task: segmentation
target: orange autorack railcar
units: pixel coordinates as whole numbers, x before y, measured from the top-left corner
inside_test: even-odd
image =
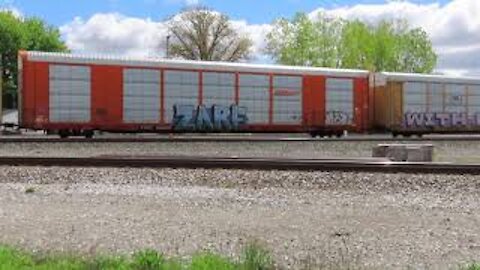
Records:
[[[70,54],[21,51],[19,55],[19,126],[26,128],[56,133],[63,137],[74,135],[92,136],[95,131],[126,132],[305,132],[314,135],[342,135],[344,131],[367,132],[374,123],[371,105],[374,94],[369,82],[370,75],[368,71],[252,64],[154,59],[134,59],[115,57],[100,57]]]

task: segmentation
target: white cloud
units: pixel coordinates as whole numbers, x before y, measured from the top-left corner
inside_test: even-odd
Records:
[[[190,6],[194,6],[199,4],[201,2],[198,0],[187,0],[185,1],[186,5]]]
[[[424,28],[431,38],[439,57],[438,70],[453,73],[480,74],[480,0],[454,0],[443,6],[437,3],[425,4],[417,4],[407,1],[389,1],[384,4],[362,4],[325,9],[321,8],[309,13],[312,17],[319,12],[324,12],[332,16],[351,19],[356,18],[374,23],[382,19],[407,19],[412,25]],[[60,29],[69,47],[76,51],[126,54],[130,55],[145,56],[151,55],[162,56],[166,32],[166,24],[148,19],[127,17],[119,14],[97,14],[86,20],[78,17]],[[233,25],[243,33],[249,34],[254,43],[255,62],[269,61],[262,51],[265,46],[265,36],[272,27],[267,24],[251,24],[243,20],[234,20]],[[163,0],[167,1],[180,1],[192,4],[197,0]]]
[[[384,19],[406,19],[414,26],[423,28],[428,33],[439,56],[438,70],[452,73],[480,73],[480,50],[480,1],[476,0],[453,0],[447,4],[441,5],[437,3],[427,4],[417,4],[406,1],[391,1],[384,4],[358,5],[326,9],[320,8],[309,14],[312,18],[319,12],[325,12],[327,15],[349,19],[358,19],[374,23]]]
[[[162,2],[168,5],[169,4],[182,4],[186,6],[196,6],[202,3],[201,2],[200,0],[144,0],[145,2],[150,3],[157,3],[160,1],[164,1]]]
[[[134,56],[143,56],[160,55],[162,43],[166,34],[166,27],[164,23],[160,22],[155,22],[149,19],[144,19],[128,17],[114,13],[108,13],[106,14],[97,14],[85,21],[81,18],[76,18],[70,23],[61,27],[60,30],[66,41],[68,47],[75,51],[87,53],[101,53],[120,54]]]
[[[267,24],[249,24],[244,20],[236,20],[232,22],[233,27],[240,33],[248,36],[252,40],[253,44],[252,53],[254,57],[254,61],[261,59],[259,58],[264,58],[262,50],[265,48],[266,44],[265,38],[267,34],[271,29],[271,25]]]
[[[75,52],[90,53],[100,53],[119,54],[131,56],[164,56],[165,45],[167,32],[167,22],[156,22],[149,19],[133,18],[114,13],[105,13],[101,14],[97,14],[86,20],[80,18],[76,18],[71,22],[61,27],[60,30],[69,47]],[[254,44],[253,49],[254,56],[259,56],[264,45],[264,38],[271,25],[253,25],[249,24],[245,21],[232,21],[232,24],[240,33],[249,35]]]

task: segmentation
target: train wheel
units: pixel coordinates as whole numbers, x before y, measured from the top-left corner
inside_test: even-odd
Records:
[[[94,131],[92,130],[88,130],[83,132],[85,137],[85,138],[89,139],[93,138],[94,134]]]
[[[309,135],[313,138],[317,138],[315,137],[319,136],[318,132],[314,131],[310,131],[312,132],[309,132]]]
[[[68,138],[70,134],[71,133],[67,130],[60,130],[58,133],[58,134],[60,137],[61,138]]]

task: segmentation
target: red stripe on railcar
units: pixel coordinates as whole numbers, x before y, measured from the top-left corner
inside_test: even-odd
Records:
[[[34,125],[41,128],[44,124],[48,123],[49,115],[49,64],[47,63],[39,62],[35,64],[35,92],[34,90],[35,99],[34,97],[35,102],[34,106],[35,110],[35,114]]]
[[[306,125],[310,127],[319,127],[325,125],[325,77],[321,76],[305,76],[303,80],[304,88],[304,97],[303,101],[304,111],[304,117]]]
[[[109,123],[116,123],[117,125],[121,125],[123,121],[123,68],[119,67],[92,65],[91,68],[91,124],[100,127]]]

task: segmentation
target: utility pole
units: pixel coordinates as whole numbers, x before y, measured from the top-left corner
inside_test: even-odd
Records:
[[[166,38],[166,58],[169,59],[170,57],[169,46],[170,48],[170,40],[171,36],[169,35],[167,35]]]

